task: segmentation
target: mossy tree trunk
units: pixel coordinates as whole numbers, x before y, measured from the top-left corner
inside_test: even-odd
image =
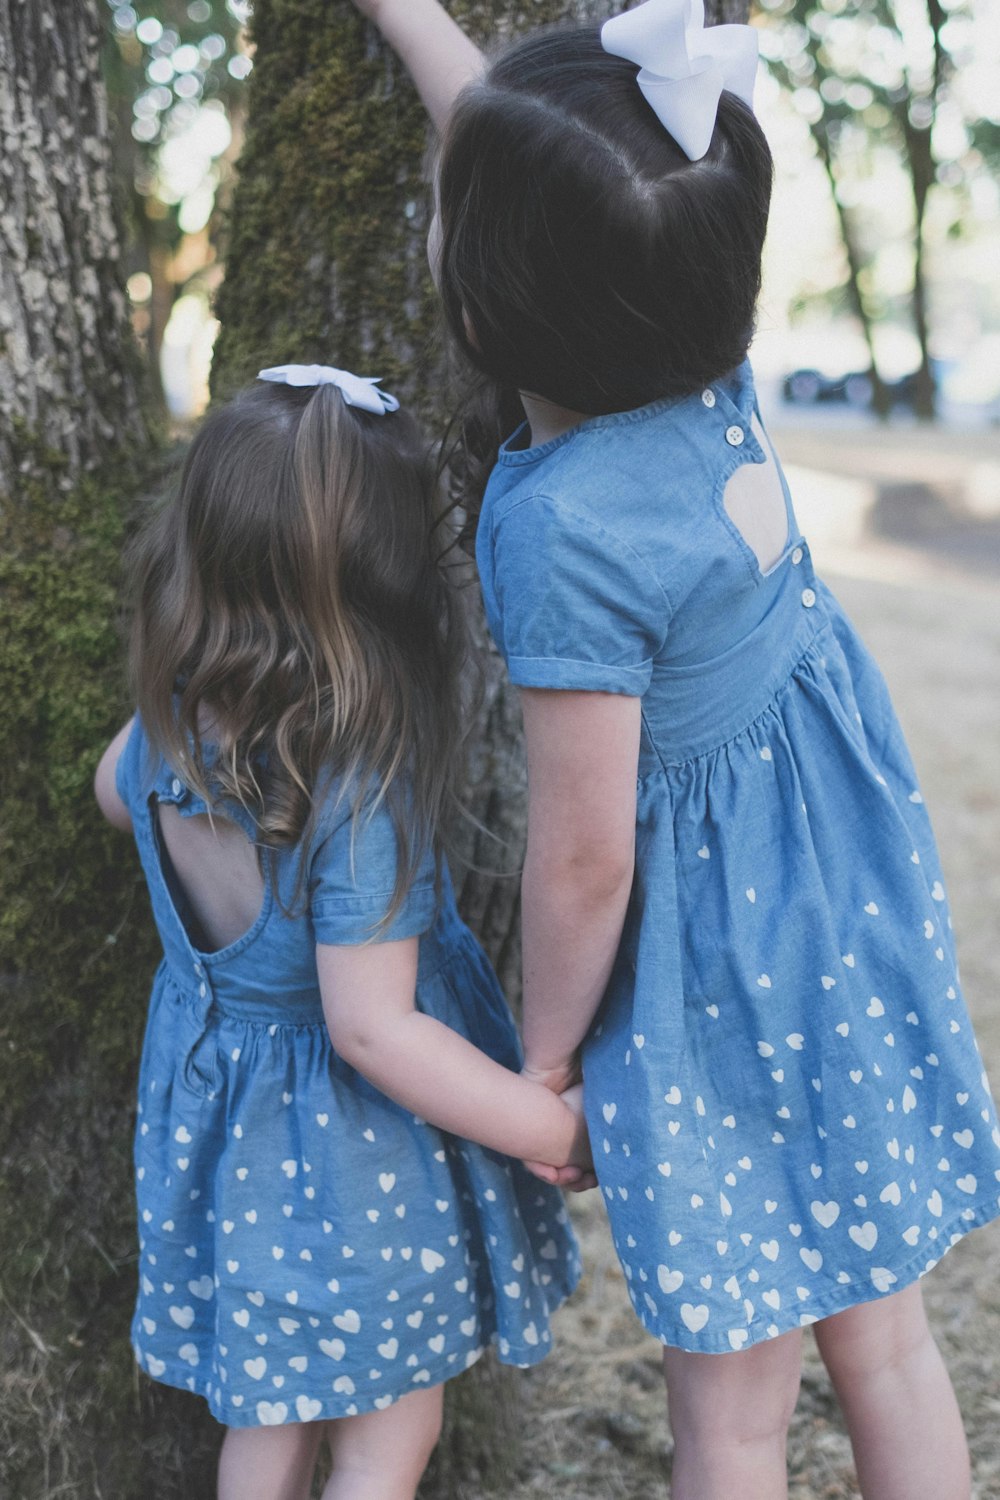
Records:
[[[148,1479],[158,1460],[142,1452],[142,1411],[127,1338],[136,1272],[130,1156],[136,1064],[155,950],[134,863],[125,840],[102,824],[90,788],[98,751],[125,715],[118,596],[119,557],[128,516],[157,444],[149,428],[123,287],[112,193],[112,143],[100,66],[107,12],[101,0],[0,0],[0,897],[0,1361],[5,1371],[0,1416],[0,1493],[15,1500],[104,1495],[126,1500],[166,1493]],[[192,1497],[197,1489],[179,1481],[171,1493]]]
[[[252,28],[256,51],[249,101],[249,120],[230,226],[226,279],[217,304],[222,326],[213,369],[213,388],[220,396],[253,377],[259,368],[278,362],[327,362],[382,376],[440,434],[453,397],[424,252],[430,213],[426,166],[429,136],[421,105],[398,62],[345,0],[256,0]],[[474,605],[473,622],[485,665],[485,688],[473,742],[469,807],[490,833],[469,838],[469,853],[476,868],[458,873],[462,911],[482,939],[511,997],[519,991],[519,922],[517,868],[523,853],[526,805],[519,708]],[[424,1493],[456,1500],[474,1473],[480,1485],[511,1494],[516,1466],[516,1389],[501,1380],[497,1401],[483,1385],[497,1374],[474,1372],[449,1391],[449,1425]],[[591,19],[625,7],[596,0],[538,0],[528,9],[516,0],[453,0],[450,11],[482,42],[566,18]],[[707,9],[714,20],[746,20],[747,0],[719,0]]]

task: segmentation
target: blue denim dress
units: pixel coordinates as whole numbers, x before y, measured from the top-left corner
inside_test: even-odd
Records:
[[[750,425],[757,408],[749,364],[700,394],[588,421],[539,447],[504,446],[487,490],[476,546],[488,619],[515,684],[624,694],[642,698],[634,888],[613,976],[583,1053],[586,1105],[597,1169],[631,1298],[642,1323],[667,1344],[702,1352],[731,1351],[908,1285],[969,1229],[1000,1213],[1000,1130],[960,989],[938,857],[917,781],[881,675],[833,597],[816,577],[785,486],[788,531],[783,555],[766,573],[724,508],[724,488],[739,466],[767,458]]]
[[[509,1158],[442,1133],[393,1103],[335,1054],[324,1022],[315,961],[315,943],[354,944],[364,941],[387,909],[396,871],[396,839],[387,813],[373,816],[351,850],[349,812],[332,804],[306,857],[307,906],[291,916],[299,851],[280,856],[255,923],[239,940],[218,952],[199,949],[158,830],[157,804],[174,803],[183,817],[207,811],[204,803],[152,752],[138,719],[117,767],[118,792],[129,809],[164,953],[153,987],[141,1065],[135,1154],[140,1238],[140,1286],[132,1333],[137,1360],[153,1378],[203,1395],[216,1419],[234,1427],[334,1418],[385,1407],[405,1393],[440,1382],[468,1367],[492,1343],[505,1363],[532,1365],[552,1347],[548,1315],[569,1294],[580,1270],[562,1198]],[[515,1028],[487,958],[458,916],[447,877],[439,900],[428,864],[381,940],[420,935],[417,1005],[512,1070],[521,1064]],[[253,839],[254,825],[239,807],[224,809]]]

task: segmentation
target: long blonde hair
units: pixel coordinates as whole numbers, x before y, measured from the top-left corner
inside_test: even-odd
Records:
[[[347,407],[335,386],[302,388],[260,383],[209,415],[189,449],[176,496],[141,533],[134,550],[135,604],[129,657],[133,693],[149,739],[190,787],[212,804],[233,798],[252,814],[264,852],[293,848],[316,833],[318,790],[334,776],[349,799],[355,824],[384,797],[395,825],[400,859],[388,921],[398,908],[428,847],[440,850],[440,829],[453,792],[460,727],[460,682],[465,643],[461,608],[445,578],[438,489],[426,442],[405,411],[379,416]]]

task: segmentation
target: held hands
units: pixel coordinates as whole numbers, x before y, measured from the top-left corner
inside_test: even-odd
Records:
[[[598,1186],[594,1170],[592,1152],[583,1109],[583,1083],[577,1083],[562,1092],[561,1097],[574,1114],[576,1121],[576,1131],[570,1157],[565,1167],[558,1169],[557,1183],[574,1192],[584,1191]]]
[[[523,1077],[540,1084],[557,1094],[562,1095],[573,1086],[582,1083],[582,1074],[578,1056],[575,1055],[569,1059],[554,1066],[546,1067],[535,1066],[526,1061],[521,1071]]]
[[[584,1191],[596,1187],[597,1183],[583,1109],[583,1091],[578,1063],[575,1059],[565,1065],[551,1069],[540,1070],[527,1066],[522,1070],[522,1076],[542,1085],[559,1095],[575,1117],[576,1128],[568,1159],[559,1165],[530,1161],[524,1163],[534,1174],[547,1183],[575,1192]]]

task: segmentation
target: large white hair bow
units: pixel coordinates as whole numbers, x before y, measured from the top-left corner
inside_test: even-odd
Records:
[[[396,397],[378,388],[378,378],[361,377],[347,371],[324,365],[299,365],[291,364],[260,370],[257,379],[300,387],[330,384],[338,387],[346,404],[380,416],[398,410],[399,402]]]
[[[703,0],[650,0],[606,22],[600,31],[603,50],[637,64],[641,69],[636,82],[661,122],[692,162],[706,154],[714,131],[719,98],[723,88],[735,94],[752,108],[759,44],[753,27],[743,25],[722,25],[705,28]]]

